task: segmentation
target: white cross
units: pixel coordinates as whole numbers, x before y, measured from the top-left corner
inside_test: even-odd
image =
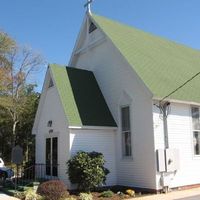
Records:
[[[87,12],[91,13],[91,2],[92,4],[93,0],[87,0],[87,3],[83,6],[86,7],[87,7]]]

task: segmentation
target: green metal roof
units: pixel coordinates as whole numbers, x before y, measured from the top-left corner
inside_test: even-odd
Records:
[[[136,72],[156,98],[162,98],[169,94],[176,89],[193,76],[200,71],[200,51],[196,50],[174,42],[167,40],[128,26],[119,23],[108,19],[104,17],[99,16],[92,14],[92,18],[97,27],[98,27],[106,34]],[[200,103],[200,76],[198,76],[182,88],[169,97],[173,99]]]
[[[54,80],[66,115],[70,126],[99,126],[116,127],[116,124],[107,105],[103,96],[93,73],[89,71],[75,68],[65,67],[54,64],[49,65]]]

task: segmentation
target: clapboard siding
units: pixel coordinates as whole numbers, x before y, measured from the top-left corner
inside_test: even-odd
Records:
[[[40,113],[38,126],[38,130],[36,134],[36,163],[41,163],[45,164],[45,154],[46,138],[54,137],[58,137],[58,161],[59,167],[58,174],[60,179],[64,181],[68,186],[69,184],[66,173],[66,162],[68,158],[69,160],[69,135],[67,122],[61,103],[58,92],[55,86],[50,88],[45,88],[42,95],[43,95],[43,104],[39,113]],[[47,122],[51,119],[53,123],[52,125],[53,133],[49,134],[49,129],[52,129],[48,127],[47,126]],[[48,80],[50,74],[48,70],[46,80]]]
[[[115,140],[116,134],[114,131],[104,130],[70,130],[70,151],[72,156],[76,154],[79,151],[93,152],[91,151],[101,152],[104,156],[106,162],[105,165],[109,170],[110,172],[107,177],[106,184],[110,186],[115,185],[116,185],[117,182],[116,177],[116,161],[115,144]]]
[[[194,156],[193,151],[192,125],[191,113],[190,109],[191,109],[190,105],[174,103],[171,104],[171,109],[170,113],[168,117],[168,121],[169,143],[169,148],[174,148],[179,149],[180,157],[180,168],[175,176],[172,174],[170,175],[172,179],[171,182],[170,187],[175,187],[187,185],[198,184],[200,183],[199,168],[200,170],[200,158]],[[158,120],[158,110],[154,109],[154,127],[155,141],[155,145],[156,149],[160,148],[164,148],[164,139],[162,127],[162,120]],[[157,179],[157,184],[160,176],[158,174]]]
[[[116,156],[117,164],[116,162],[117,172],[117,183],[120,185],[125,185],[142,187],[155,189],[156,185],[155,179],[156,173],[156,167],[154,143],[153,130],[152,103],[152,95],[147,88],[117,49],[113,45],[109,39],[105,39],[103,42],[75,56],[72,60],[73,66],[93,71],[99,85],[118,127],[116,141]],[[129,104],[131,108],[131,128],[132,136],[133,158],[128,160],[122,157],[122,148],[121,127],[120,106]],[[99,37],[100,33],[96,35]],[[98,41],[98,38],[94,39]]]

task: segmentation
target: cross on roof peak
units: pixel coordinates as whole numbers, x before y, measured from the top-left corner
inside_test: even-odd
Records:
[[[87,7],[87,12],[91,13],[91,5],[93,1],[94,0],[87,0],[87,3],[83,6],[86,7]]]

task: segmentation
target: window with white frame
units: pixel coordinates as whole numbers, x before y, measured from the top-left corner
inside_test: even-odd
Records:
[[[200,156],[200,116],[199,107],[194,107],[194,105],[191,109],[192,116],[192,120],[193,136],[193,141],[194,151],[194,155]]]
[[[121,107],[121,118],[122,134],[122,141],[123,155],[124,157],[128,157],[132,156],[131,138],[131,133],[130,116],[130,107],[128,106],[123,106],[125,107]]]

